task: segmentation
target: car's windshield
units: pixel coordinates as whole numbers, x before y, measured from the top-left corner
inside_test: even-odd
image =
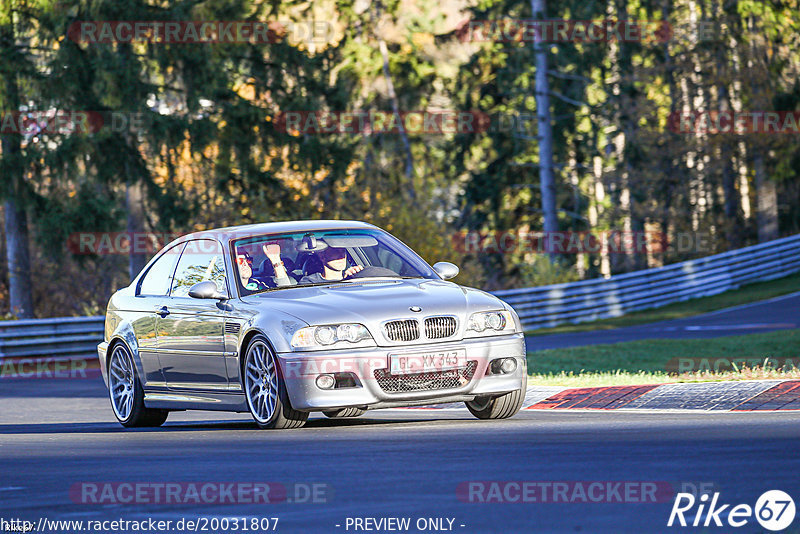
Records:
[[[361,229],[357,230],[326,230],[256,236],[239,239],[233,242],[232,250],[240,293],[244,295],[275,289],[351,281],[360,278],[388,277],[393,278],[437,278],[431,267],[401,242],[387,233],[379,230]]]

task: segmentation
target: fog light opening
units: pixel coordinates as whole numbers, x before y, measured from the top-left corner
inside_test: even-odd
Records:
[[[334,374],[335,380],[335,389],[345,388],[349,388],[358,387],[359,384],[354,373],[348,372],[340,372]]]
[[[517,366],[517,361],[513,358],[507,358],[502,361],[500,368],[502,372],[506,374],[512,373],[516,370]]]
[[[517,363],[515,358],[499,358],[492,361],[487,371],[487,374],[497,375],[513,373],[517,368]]]
[[[316,379],[316,384],[318,388],[326,390],[331,389],[335,386],[336,380],[334,376],[330,374],[321,374]]]

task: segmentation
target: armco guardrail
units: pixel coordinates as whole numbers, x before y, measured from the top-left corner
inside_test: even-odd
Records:
[[[788,237],[716,255],[657,268],[616,275],[609,278],[591,279],[571,283],[492,292],[513,306],[519,315],[524,327],[528,330],[619,316],[630,312],[723,292],[746,283],[777,278],[800,271],[800,235]]]
[[[722,292],[749,282],[776,278],[800,271],[800,235],[797,235],[717,255],[658,268],[617,275],[607,279],[594,279],[565,284],[493,292],[517,309],[526,330],[618,316],[629,312]],[[96,344],[102,341],[104,316],[94,316],[13,321],[0,321],[0,358],[46,358],[67,359],[96,357]]]
[[[77,317],[0,321],[0,360],[7,358],[37,358],[72,359],[97,357],[97,344],[103,340],[104,316],[93,316],[91,317]]]

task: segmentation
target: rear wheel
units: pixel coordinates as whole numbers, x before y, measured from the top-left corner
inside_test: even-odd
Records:
[[[497,396],[492,397],[490,396],[478,397],[472,401],[469,401],[465,403],[469,411],[476,417],[480,419],[503,419],[508,418],[516,414],[520,409],[523,403],[526,392],[526,388],[521,389]]]
[[[118,343],[113,349],[108,368],[109,389],[110,399],[115,416],[124,427],[159,427],[167,420],[168,410],[147,409],[144,405],[144,392],[138,376],[132,355],[125,345]]]
[[[244,386],[248,407],[254,419],[260,428],[267,429],[279,429],[298,428],[303,426],[307,420],[308,413],[294,410],[291,406],[286,389],[285,383],[281,375],[277,360],[265,337],[257,334],[250,343],[247,349],[244,364]]]
[[[360,408],[354,407],[336,410],[324,411],[323,412],[324,415],[329,418],[352,418],[360,416],[364,414],[366,410]]]

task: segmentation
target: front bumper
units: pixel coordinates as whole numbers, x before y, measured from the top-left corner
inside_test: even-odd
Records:
[[[477,396],[502,394],[525,387],[527,383],[524,336],[520,333],[509,335],[470,339],[453,342],[419,345],[412,348],[400,347],[373,347],[364,349],[319,351],[300,353],[277,353],[291,403],[293,408],[302,411],[330,410],[349,407],[358,407],[372,409],[473,400]],[[475,362],[475,370],[468,382],[456,387],[396,392],[386,391],[375,377],[374,371],[387,369],[390,354],[453,350],[466,349],[467,362]],[[357,386],[323,390],[316,385],[316,379],[321,373],[351,373],[356,376]],[[486,375],[488,364],[494,359],[512,357],[518,362],[515,371],[507,374]]]

